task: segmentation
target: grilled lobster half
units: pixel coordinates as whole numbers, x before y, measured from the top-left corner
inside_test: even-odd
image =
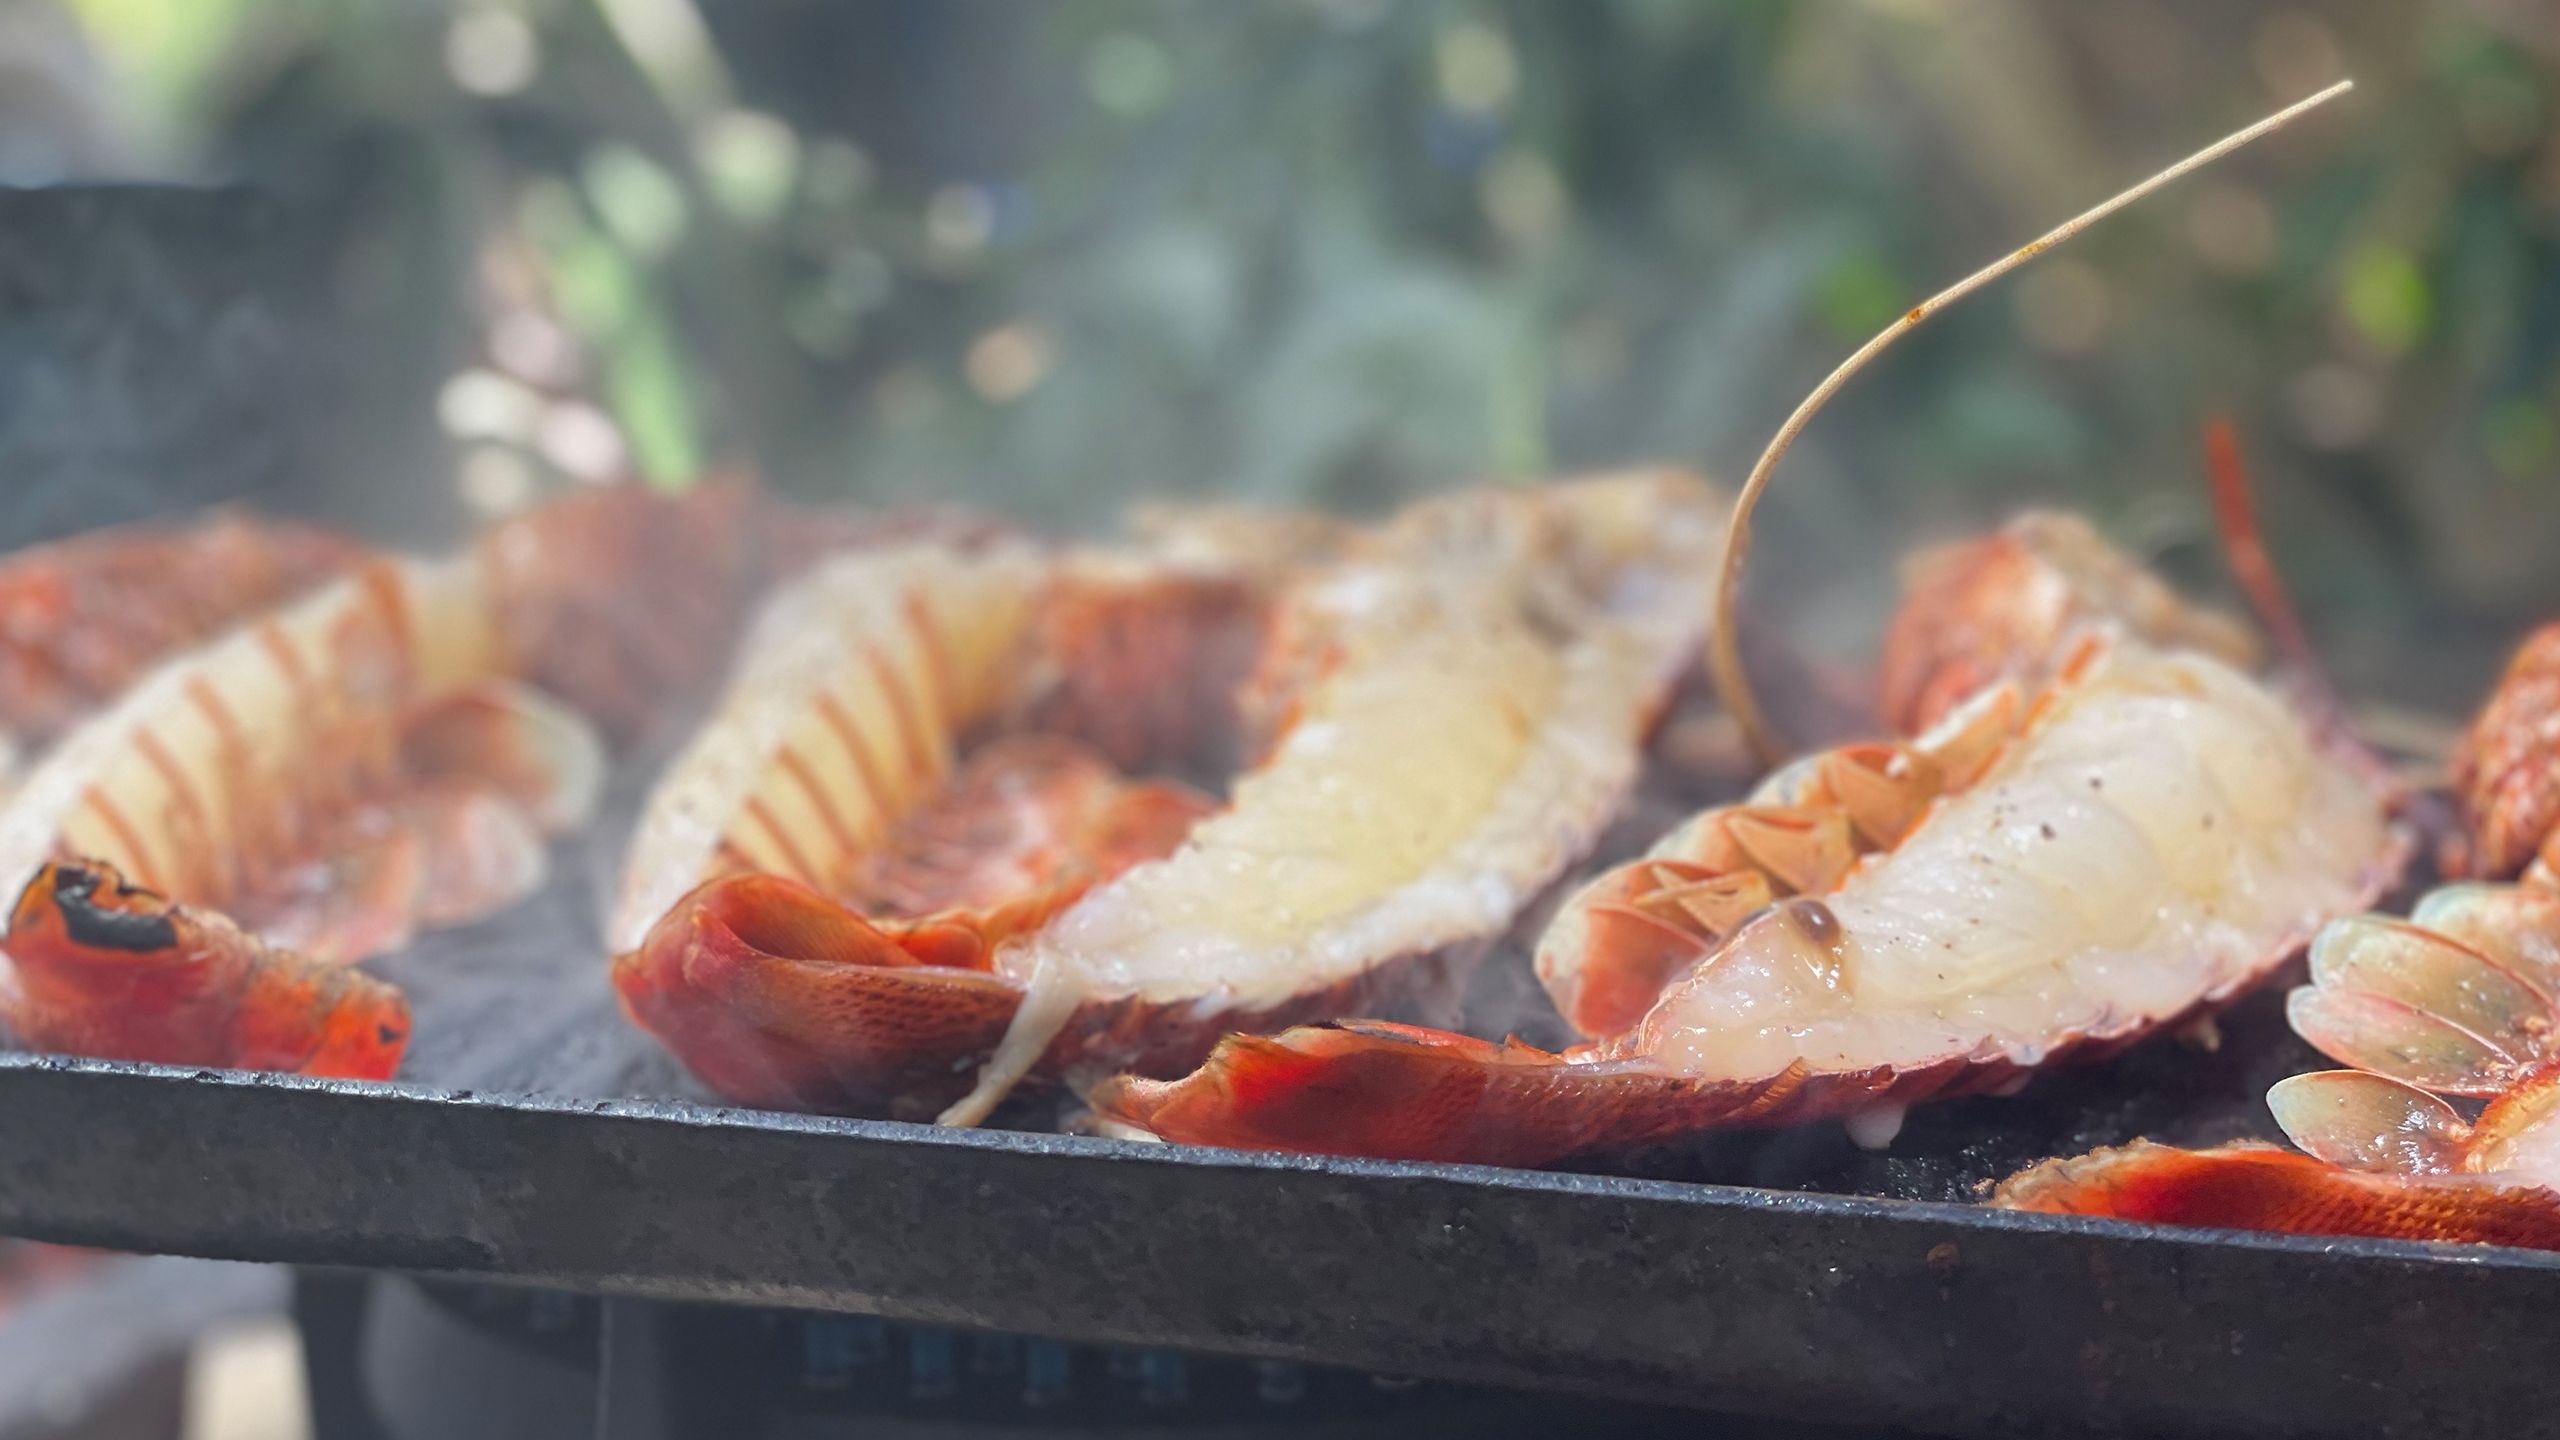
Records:
[[[1194,1064],[1222,1031],[1286,1024],[1381,1004],[1471,957],[1590,845],[1634,782],[1643,732],[1697,648],[1717,530],[1710,492],[1690,477],[1651,473],[1435,500],[1363,534],[1285,523],[1259,548],[1236,516],[1190,531],[1189,542],[1110,553],[929,546],[853,557],[817,571],[767,611],[724,703],[652,801],[628,865],[613,974],[630,1014],[723,1095],[758,1104],[976,1121],[1022,1080]],[[1162,779],[1222,759],[1245,764],[1221,797]],[[1247,564],[1240,557],[1274,546],[1293,564]]]

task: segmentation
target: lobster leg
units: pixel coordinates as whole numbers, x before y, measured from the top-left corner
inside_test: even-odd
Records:
[[[2243,1144],[2199,1152],[2141,1142],[2075,1159],[2046,1162],[2008,1180],[1991,1200],[2001,1208],[2173,1224],[2294,1233],[2487,1243],[2560,1250],[2560,1194],[2475,1176],[2414,1177],[2341,1169],[2314,1158],[2265,1145]]]

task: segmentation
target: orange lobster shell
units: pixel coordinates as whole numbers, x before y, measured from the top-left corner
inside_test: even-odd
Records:
[[[2547,868],[2560,869],[2560,623],[2541,628],[2522,643],[2456,753],[2451,781],[2467,837],[2450,848],[2447,869],[2488,878],[2512,878],[2540,858]]]
[[[1990,1202],[2001,1208],[2189,1226],[2392,1239],[2472,1242],[2560,1250],[2560,1196],[2540,1187],[2502,1184],[2471,1175],[2416,1179],[2341,1169],[2313,1157],[2264,1144],[2239,1144],[2199,1152],[2139,1141],[2131,1145],[2037,1165],[1999,1185]]]
[[[2269,1090],[2268,1105],[2303,1154],[2254,1145],[2193,1152],[2146,1144],[2036,1166],[1999,1187],[1992,1202],[2007,1207],[2283,1232],[2467,1241],[2560,1249],[2560,1168],[2553,1163],[2553,1127],[2560,1113],[2560,891],[2530,883],[2446,885],[2422,898],[2407,920],[2355,915],[2326,925],[2311,949],[2311,983],[2293,991],[2286,1009],[2293,1028],[2330,1058],[2358,1068],[2294,1075]],[[2487,1097],[2477,1116],[2466,1120],[2445,1096]]]
[[[183,528],[154,522],[120,526],[32,548],[0,562],[0,733],[35,743],[48,741],[131,685],[153,664],[360,563],[365,552],[352,541],[312,526],[256,519],[223,510]]]
[[[2077,637],[2093,629],[2119,629],[2159,646],[2194,648],[2246,670],[2257,664],[2258,646],[2246,629],[2227,617],[2188,603],[2137,561],[2108,543],[2086,519],[2066,512],[2029,511],[1988,536],[1923,552],[1906,566],[1905,597],[1889,625],[1878,662],[1879,706],[1890,731],[1907,736],[1926,731],[1967,698],[2004,679],[2035,689],[2049,680]]]

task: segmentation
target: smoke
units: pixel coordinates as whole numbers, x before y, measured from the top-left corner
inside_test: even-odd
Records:
[[[64,188],[0,192],[0,234],[6,234],[12,302],[0,319],[0,392],[23,402],[0,406],[0,473],[9,477],[0,510],[0,549],[242,496],[267,488],[290,469],[311,393],[314,363],[301,279],[275,260],[281,216],[273,202],[232,190]]]

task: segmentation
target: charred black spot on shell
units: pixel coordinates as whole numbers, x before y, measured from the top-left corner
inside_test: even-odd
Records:
[[[78,945],[135,952],[146,952],[174,947],[179,942],[173,918],[166,913],[139,913],[97,905],[93,898],[102,878],[95,871],[63,865],[55,869],[53,893],[68,938]]]

